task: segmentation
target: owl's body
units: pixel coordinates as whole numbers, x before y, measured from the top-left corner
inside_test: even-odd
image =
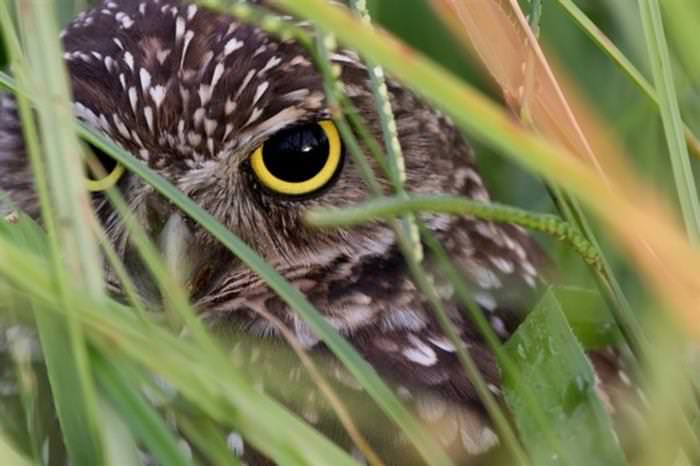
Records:
[[[355,347],[410,403],[456,457],[465,458],[483,453],[497,443],[474,390],[456,358],[454,347],[442,334],[429,306],[412,282],[392,230],[386,224],[374,223],[351,229],[320,231],[303,223],[303,212],[310,207],[344,207],[368,199],[368,191],[350,157],[345,157],[336,175],[321,189],[300,197],[271,192],[257,180],[249,160],[255,149],[283,129],[330,119],[321,79],[306,51],[294,41],[281,41],[256,28],[190,4],[166,0],[112,0],[76,18],[64,32],[65,59],[71,76],[76,115],[158,172],[255,249],[308,298]],[[134,214],[156,241],[177,232],[192,270],[186,274],[195,306],[212,322],[272,341],[280,338],[277,328],[264,317],[269,313],[286,324],[309,352],[323,354],[324,347],[300,318],[255,275],[199,227],[183,221],[175,210],[137,176],[126,174],[117,184]],[[472,287],[474,297],[499,336],[505,340],[520,322],[539,280],[540,253],[524,231],[512,225],[498,225],[472,218],[434,215],[424,217]],[[488,202],[489,197],[478,173],[471,149],[451,122],[408,91],[390,81],[389,88],[406,165],[406,190],[416,193],[450,193]],[[35,215],[38,209],[13,103],[5,96],[0,107],[0,187],[21,208]],[[435,280],[450,315],[494,395],[500,397],[500,377],[494,358],[476,328],[459,308],[446,281],[436,273]],[[338,52],[331,57],[341,68],[345,90],[380,141],[381,132],[368,79],[368,71],[352,53]],[[97,213],[127,266],[138,277],[144,277],[122,221],[100,195],[94,197]],[[145,297],[157,297],[147,279],[138,284]],[[119,292],[118,282],[108,270],[111,289]],[[425,267],[432,271],[432,257],[426,256]],[[319,417],[305,413],[310,423]],[[298,368],[289,368],[289,381]]]

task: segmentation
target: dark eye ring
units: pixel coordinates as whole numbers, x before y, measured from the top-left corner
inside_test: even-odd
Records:
[[[275,134],[257,148],[250,157],[250,162],[253,172],[260,184],[274,192],[293,196],[309,194],[325,186],[334,176],[341,167],[342,151],[342,142],[335,124],[330,120],[322,120],[317,122],[300,125],[284,129]]]

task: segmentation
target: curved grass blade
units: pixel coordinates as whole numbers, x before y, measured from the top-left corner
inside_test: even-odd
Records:
[[[449,213],[457,215],[470,215],[490,221],[516,224],[532,230],[545,233],[570,244],[577,253],[597,270],[600,266],[600,258],[597,251],[574,227],[555,216],[547,214],[538,214],[496,203],[476,201],[465,197],[445,195],[403,195],[372,200],[357,206],[351,206],[340,209],[335,208],[310,210],[305,219],[312,225],[320,227],[356,225],[380,219],[386,220],[405,213],[436,212]]]

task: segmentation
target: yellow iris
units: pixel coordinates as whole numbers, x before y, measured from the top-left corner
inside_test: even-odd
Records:
[[[313,148],[301,147],[291,153],[277,152],[269,153],[269,146],[267,153],[265,148],[266,144],[270,145],[269,141],[259,146],[250,157],[250,163],[254,173],[262,185],[275,192],[288,195],[301,195],[310,193],[319,189],[331,180],[340,166],[342,149],[341,140],[335,124],[329,120],[322,120],[315,124],[321,129],[327,142]],[[316,158],[315,163],[316,167],[306,165],[312,170],[305,179],[284,179],[284,164],[291,164],[289,170],[300,170],[300,165],[303,174],[305,151],[313,152],[312,156]],[[282,168],[271,169],[270,162],[275,157]],[[322,155],[314,151],[323,150]],[[280,162],[279,158],[287,158]],[[297,142],[301,140],[297,138]]]

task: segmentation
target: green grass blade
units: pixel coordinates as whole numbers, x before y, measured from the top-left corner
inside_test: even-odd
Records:
[[[664,17],[667,19],[669,34],[675,46],[674,48],[689,74],[691,79],[696,85],[700,85],[700,61],[695,46],[698,28],[700,28],[700,4],[695,0],[666,0],[663,4]]]
[[[505,346],[506,350],[519,367],[522,375],[521,380],[528,381],[552,427],[558,438],[559,447],[555,455],[542,440],[542,433],[529,414],[525,401],[521,397],[521,388],[506,376],[504,383],[506,398],[513,412],[521,435],[530,452],[534,464],[541,465],[621,466],[626,465],[624,455],[612,432],[611,422],[595,392],[595,380],[591,365],[569,327],[561,307],[554,293],[550,289]]]
[[[37,327],[42,343],[42,347],[53,394],[67,445],[75,461],[93,462],[98,465],[96,445],[90,435],[86,435],[86,428],[91,422],[85,409],[82,383],[75,375],[81,372],[74,358],[66,357],[65,349],[70,337],[65,318],[46,311],[44,302],[32,300],[32,305]],[[39,227],[26,216],[20,215],[13,225],[6,224],[0,231],[6,234],[8,239],[27,254],[33,255],[46,250],[46,240]],[[45,286],[53,288],[51,282],[45,282]]]
[[[82,282],[86,292],[96,297],[102,296],[102,271],[97,249],[89,229],[90,210],[80,207],[88,205],[89,201],[82,185],[83,179],[79,144],[71,124],[72,112],[61,49],[56,39],[58,35],[53,8],[48,8],[40,1],[16,2],[27,58],[25,62],[17,46],[13,47],[12,59],[18,74],[26,79],[24,83],[41,103],[35,110],[41,131],[41,139],[32,123],[32,112],[23,98],[18,102],[33,169],[37,179],[37,187],[42,203],[42,216],[49,232],[51,266],[59,293],[58,301],[68,312],[68,318],[61,319],[42,312],[37,312],[37,324],[58,415],[72,461],[76,466],[95,466],[103,463],[96,392],[90,375],[84,336],[75,316],[71,314],[72,304],[68,292],[72,280]],[[10,45],[17,44],[9,18],[5,17],[2,24]],[[42,157],[39,153],[39,140],[45,151]],[[41,305],[35,303],[34,308],[40,311]]]
[[[688,149],[684,139],[684,127],[681,117],[672,72],[672,67],[663,25],[660,7],[657,0],[639,0],[640,9],[647,47],[655,82],[667,144],[669,149],[675,183],[686,230],[692,244],[697,246],[700,242],[700,204],[694,176],[690,162]]]
[[[127,425],[122,419],[120,415],[104,400],[100,400],[99,406],[100,410],[100,417],[103,421],[103,440],[105,456],[105,464],[112,466],[120,466],[124,465],[137,466],[144,466],[144,462],[132,433]]]
[[[616,46],[574,2],[573,0],[557,0],[567,13],[572,17],[575,22],[592,40],[603,52],[609,56],[611,60],[623,70],[627,75],[649,98],[658,103],[658,100],[654,88],[642,74],[626,56]]]
[[[24,457],[10,445],[5,436],[0,433],[0,464],[8,466],[32,466],[36,464]]]
[[[559,303],[573,332],[580,343],[586,350],[600,349],[623,341],[620,331],[601,294],[594,290],[570,286],[557,286],[552,288],[552,292]]]
[[[229,433],[228,439],[224,439],[219,428],[206,417],[193,417],[178,416],[177,421],[178,425],[208,459],[211,463],[220,466],[241,466],[241,462],[233,452],[231,448],[241,448],[243,453],[246,445],[238,443],[240,437],[235,433]]]
[[[386,220],[405,213],[438,212],[459,215],[470,215],[482,219],[495,222],[516,224],[532,230],[545,233],[566,242],[588,263],[598,270],[600,259],[598,252],[574,227],[554,215],[534,213],[520,209],[496,203],[479,201],[460,196],[444,195],[404,195],[372,200],[360,205],[337,208],[329,208],[310,210],[305,217],[309,224],[319,227],[342,226],[351,226],[381,219]]]
[[[95,354],[92,359],[94,368],[99,384],[122,419],[128,425],[130,430],[154,456],[158,460],[159,464],[177,466],[191,466],[192,462],[184,456],[177,444],[177,440],[154,409],[133,386],[133,381],[127,381],[116,365],[103,356]]]
[[[593,43],[599,47],[630,79],[644,94],[656,104],[660,105],[654,88],[635,66],[577,5],[571,0],[557,0],[564,9],[573,19],[576,24],[592,39]],[[700,158],[700,142],[688,126],[684,124],[684,132],[686,141],[695,156]],[[687,0],[673,0],[676,4]]]

